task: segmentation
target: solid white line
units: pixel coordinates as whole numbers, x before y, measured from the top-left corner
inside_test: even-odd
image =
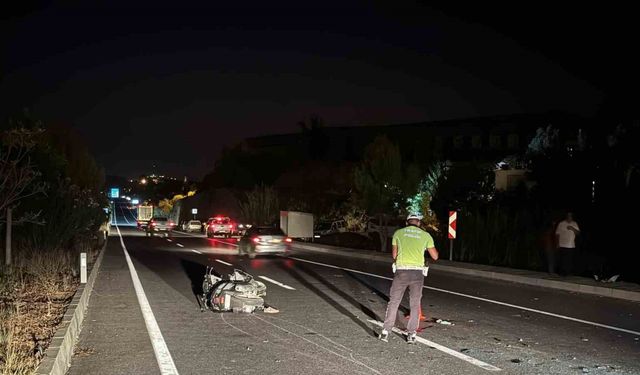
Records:
[[[640,332],[604,324],[567,316],[550,312],[535,309],[508,303],[489,299],[466,294],[429,286],[424,286],[424,288],[436,291],[473,299],[494,304],[527,311],[562,319],[584,324],[608,329],[640,336]],[[295,257],[289,257],[289,258],[300,261],[318,265],[331,268],[343,270],[383,279],[390,280],[394,280],[391,278],[379,275],[352,269],[340,267],[308,260]]]
[[[130,272],[136,294],[143,316],[159,367],[160,371],[162,375],[178,375],[177,369],[160,330],[141,283],[136,270],[124,243],[119,227],[116,225],[121,244]]]
[[[232,264],[218,259],[215,259],[216,262],[230,266],[234,266]]]
[[[176,243],[176,245],[180,247],[184,247],[185,246],[179,243]]]
[[[265,276],[260,276],[258,277],[264,280],[265,280],[274,284],[282,287],[289,290],[294,290],[296,289],[292,287],[277,281],[272,279]]]
[[[434,342],[423,338],[419,336],[416,336],[416,341],[433,348],[450,355],[476,366],[488,371],[501,371],[501,369],[499,368],[479,360]],[[380,327],[383,327],[383,323],[375,320],[368,319],[368,322],[372,323]],[[393,330],[395,332],[406,336],[406,332],[394,327]]]
[[[191,251],[198,254],[203,254],[201,252],[197,250],[191,249]]]

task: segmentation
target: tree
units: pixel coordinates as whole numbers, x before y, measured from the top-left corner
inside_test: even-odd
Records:
[[[276,191],[271,187],[262,185],[260,186],[255,186],[252,190],[245,193],[241,199],[238,199],[238,204],[241,213],[242,219],[254,225],[271,225],[277,220],[279,213],[279,200]]]
[[[40,178],[41,174],[31,160],[33,151],[37,145],[37,140],[42,131],[41,129],[29,129],[20,127],[3,132],[1,136],[0,151],[0,222],[4,222],[6,218],[6,209],[11,208],[17,208],[25,199],[45,193],[46,185]],[[14,223],[32,222],[38,218],[39,213],[27,211],[16,217]]]
[[[376,215],[383,230],[379,232],[380,237],[381,251],[386,251],[389,234],[386,229],[390,216],[395,218],[406,210],[405,202],[407,198],[415,193],[419,182],[417,168],[413,165],[403,171],[401,156],[399,148],[384,136],[379,136],[370,144],[366,148],[362,162],[355,169],[354,174],[355,198],[357,205],[363,208],[371,215]]]

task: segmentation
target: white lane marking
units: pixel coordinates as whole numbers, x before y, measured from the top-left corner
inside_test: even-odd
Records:
[[[173,242],[171,239],[167,238],[166,240],[169,242]]]
[[[178,375],[177,369],[158,325],[139,278],[123,240],[119,227],[116,225],[117,230],[122,248],[129,268],[134,287],[143,316],[159,367],[160,371],[162,375]]]
[[[198,254],[203,254],[201,252],[197,250],[191,249],[191,251]]]
[[[237,247],[239,246],[236,244],[230,243],[217,239],[212,239],[213,241],[221,243],[227,245]]]
[[[179,243],[176,243],[176,245],[180,247],[184,247],[185,246]]]
[[[435,287],[425,286],[423,288],[450,294],[486,302],[508,307],[536,313],[562,319],[584,324],[599,327],[630,334],[640,336],[640,332],[623,328],[613,326],[581,319],[554,313],[535,309],[508,303],[489,299],[466,294],[452,291]],[[331,268],[343,270],[383,279],[390,280],[394,280],[391,278],[379,275],[356,270],[317,262],[294,257],[288,257],[292,259]]]
[[[215,259],[216,262],[230,266],[234,266],[232,264],[218,259]]]
[[[416,336],[416,341],[433,348],[450,355],[474,365],[488,371],[500,371],[503,370],[499,368],[479,360],[434,342],[423,338],[419,336]],[[383,323],[375,320],[368,319],[368,322],[372,323],[380,327],[383,327]],[[393,330],[395,332],[406,336],[406,332],[394,327]]]
[[[265,276],[259,276],[259,278],[260,278],[267,281],[284,288],[290,290],[294,290],[296,289],[292,287],[275,280],[272,279]]]

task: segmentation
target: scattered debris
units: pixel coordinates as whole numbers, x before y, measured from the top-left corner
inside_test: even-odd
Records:
[[[252,348],[248,346],[246,348],[247,351],[252,351]]]
[[[588,342],[590,340],[587,338],[582,338],[581,340],[584,342]]]
[[[494,340],[498,342],[501,342],[501,339],[497,338],[498,337],[493,337]]]
[[[279,313],[279,310],[271,306],[267,306],[263,311],[266,313],[271,313],[271,314],[275,313]]]
[[[474,320],[471,319],[466,322],[470,323],[474,323]]]
[[[516,358],[517,359],[512,359],[511,362],[514,363],[518,364],[522,362],[521,360]]]
[[[465,348],[464,348],[460,350],[462,353],[468,353],[470,350],[471,349]]]
[[[455,325],[455,324],[449,321],[440,319],[437,319],[435,322],[439,324],[446,325],[451,325],[451,326]]]
[[[92,347],[84,347],[80,346],[75,348],[73,355],[79,357],[85,357],[96,353],[95,349]]]

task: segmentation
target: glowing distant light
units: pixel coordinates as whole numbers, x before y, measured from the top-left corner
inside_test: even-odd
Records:
[[[145,184],[147,184],[147,182],[146,178],[142,178],[144,179],[141,179],[140,183],[144,185]]]

